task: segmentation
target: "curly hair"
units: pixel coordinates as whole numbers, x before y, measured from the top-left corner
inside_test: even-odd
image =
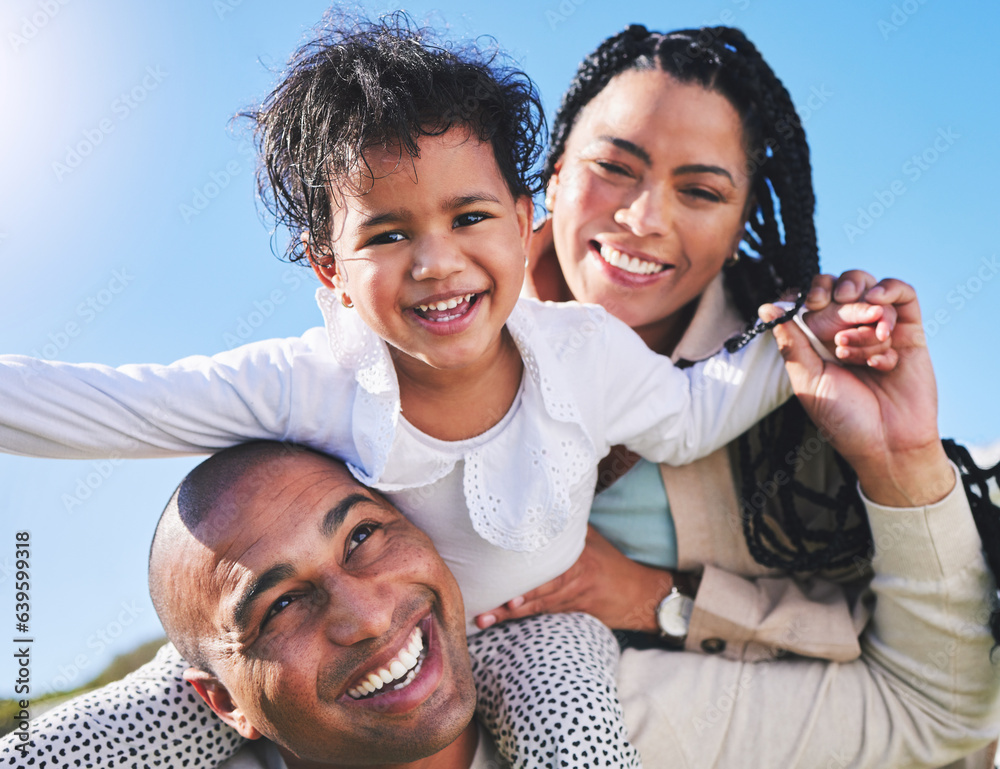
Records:
[[[418,156],[420,137],[441,135],[454,127],[464,127],[481,141],[490,143],[500,172],[513,196],[532,195],[542,187],[536,171],[547,130],[535,84],[522,72],[507,65],[494,45],[485,50],[471,44],[458,48],[439,41],[431,30],[417,27],[407,14],[399,12],[371,21],[341,14],[328,15],[315,36],[295,51],[279,84],[258,108],[243,114],[254,122],[260,164],[257,174],[258,193],[266,208],[293,234],[285,253],[291,262],[308,256],[299,236],[308,231],[315,258],[327,260],[333,255],[331,217],[337,194],[363,194],[377,178],[365,158],[366,151],[377,148],[412,157]]]

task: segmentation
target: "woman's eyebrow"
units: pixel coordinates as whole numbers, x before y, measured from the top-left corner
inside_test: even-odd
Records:
[[[725,177],[735,186],[735,182],[730,172],[724,168],[718,166],[701,164],[688,164],[690,165],[679,166],[673,170],[673,176],[677,176],[692,173],[710,173],[720,175]]]
[[[652,166],[652,161],[651,157],[647,151],[633,142],[622,138],[609,135],[603,135],[598,138],[607,142],[622,150],[631,154],[648,166]]]

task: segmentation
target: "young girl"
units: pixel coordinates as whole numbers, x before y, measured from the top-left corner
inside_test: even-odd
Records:
[[[383,492],[432,538],[462,587],[471,632],[471,618],[564,572],[581,552],[600,457],[621,443],[654,461],[683,464],[726,444],[792,394],[777,347],[768,336],[682,371],[648,349],[632,331],[599,308],[518,300],[532,224],[531,177],[542,122],[533,86],[523,76],[427,43],[404,22],[390,21],[368,27],[327,33],[298,51],[285,78],[256,117],[266,176],[279,220],[301,235],[293,256],[307,255],[324,286],[316,294],[326,323],[296,339],[270,340],[214,356],[187,358],[167,367],[51,364],[13,356],[0,359],[0,387],[10,405],[0,418],[0,442],[7,451],[46,456],[146,456],[209,451],[249,439],[266,438],[300,442],[340,456],[361,481]],[[626,740],[614,684],[615,641],[606,627],[585,615],[565,615],[487,630],[469,642],[482,690],[480,713],[512,765],[638,766],[638,756]],[[855,317],[862,323],[879,322],[878,341],[868,331],[846,332],[857,343],[847,360],[860,362],[885,346],[890,314],[872,306]],[[824,339],[846,326],[831,311],[820,318]],[[584,698],[593,721],[576,722],[570,701]],[[361,681],[351,697],[379,697]]]

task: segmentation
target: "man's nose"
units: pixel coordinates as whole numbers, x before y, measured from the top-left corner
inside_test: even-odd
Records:
[[[367,577],[343,576],[329,587],[329,604],[326,621],[326,630],[329,640],[341,646],[349,646],[367,639],[380,637],[391,630],[394,608],[391,591],[384,590],[377,580]]]

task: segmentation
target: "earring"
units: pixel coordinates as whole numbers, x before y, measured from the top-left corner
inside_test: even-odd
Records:
[[[345,294],[341,293],[340,299],[343,307],[350,309],[354,307],[353,303],[349,297]]]
[[[738,249],[733,253],[733,255],[726,259],[723,266],[729,267],[733,266],[738,263],[741,253]]]
[[[547,190],[544,202],[545,206],[549,213],[551,213],[554,207],[555,197],[555,191],[551,187]]]

